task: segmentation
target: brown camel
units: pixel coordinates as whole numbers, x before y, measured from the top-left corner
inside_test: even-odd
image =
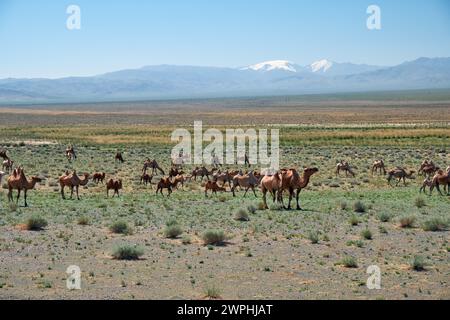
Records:
[[[444,172],[444,170],[440,169],[439,169],[432,179],[432,183],[430,189],[430,195],[431,195],[434,188],[436,187],[436,188],[441,195],[443,195],[443,194],[440,189],[440,185],[444,185],[444,191],[447,186],[447,195],[449,195],[450,189],[450,173],[448,172]]]
[[[10,159],[7,159],[3,161],[2,165],[2,169],[6,171],[8,174],[13,168],[14,161]]]
[[[20,167],[13,171],[12,175],[8,178],[7,182],[8,186],[8,197],[9,201],[13,201],[13,193],[12,195],[14,189],[18,190],[18,192],[16,200],[17,204],[20,197],[20,194],[23,189],[24,193],[24,203],[25,207],[28,207],[27,200],[27,191],[34,189],[36,183],[43,181],[40,177],[33,176],[29,182],[26,177],[23,169]]]
[[[153,175],[159,171],[162,175],[165,175],[164,171],[159,165],[155,159],[151,160],[148,157],[147,159],[144,163],[142,171],[145,174],[148,168],[151,168],[152,170],[152,175]]]
[[[76,173],[76,171],[72,171],[74,172],[70,175],[67,171],[66,174],[60,177],[59,176],[59,181],[61,189],[61,195],[64,200],[65,198],[64,189],[66,186],[70,188],[71,192],[70,198],[71,200],[73,196],[74,188],[75,188],[78,201],[79,199],[80,201],[79,192],[79,186],[84,186],[88,183],[89,179],[89,174],[87,173],[84,174],[84,178],[85,179],[81,180]]]
[[[387,180],[389,185],[391,185],[391,181],[393,178],[397,178],[398,180],[396,184],[397,187],[401,180],[403,180],[405,186],[406,184],[406,178],[411,179],[413,179],[413,173],[414,175],[415,171],[410,169],[408,173],[404,168],[400,167],[395,167],[397,168],[388,171],[388,176]]]
[[[183,175],[185,172],[177,167],[174,166],[173,165],[169,171],[169,176],[170,178],[174,177],[178,175]]]
[[[109,196],[109,190],[114,190],[113,196],[111,197],[114,197],[114,195],[120,196],[119,191],[120,190],[122,189],[122,181],[121,179],[117,180],[111,179],[106,183],[107,195],[108,198]]]
[[[150,183],[150,185],[153,177],[153,176],[146,173],[144,174],[142,174],[140,179],[140,183],[146,185]]]
[[[181,186],[182,190],[184,186],[184,182],[186,181],[186,178],[182,175],[179,175],[175,176],[172,182],[172,187],[178,189],[178,185],[181,184]]]
[[[340,173],[340,171],[344,171],[347,177],[349,173],[353,178],[355,175],[355,174],[347,161],[341,161],[336,165],[336,169],[335,173],[337,177]]]
[[[212,190],[211,194],[213,194],[217,195],[217,191],[226,192],[226,190],[225,188],[218,185],[216,181],[207,181],[205,185],[205,197],[207,197],[208,190]]]
[[[163,189],[168,189],[168,195],[169,197],[172,192],[172,183],[168,177],[166,178],[161,178],[157,185],[156,195],[159,191],[163,196]]]
[[[429,177],[428,177],[424,179],[421,187],[419,190],[419,194],[420,193],[424,192],[426,195],[426,190],[427,186],[431,191],[432,181]],[[431,192],[430,193],[431,195]]]
[[[375,175],[376,173],[377,175],[379,170],[379,174],[386,175],[386,171],[384,162],[381,158],[380,160],[376,160],[373,162],[371,171],[372,175],[373,175],[375,171]]]
[[[299,195],[302,189],[306,188],[309,182],[312,175],[318,172],[318,168],[314,167],[310,168],[305,168],[301,177],[296,169],[282,170],[282,190],[289,190],[289,201],[287,209],[291,209],[291,201],[294,195],[294,191],[296,190],[296,210],[302,210],[299,204]],[[282,195],[281,200],[283,203]]]
[[[124,163],[124,159],[121,152],[117,152],[115,156],[115,162],[119,161],[120,163]]]
[[[214,173],[217,169],[214,168],[210,171],[204,166],[201,167],[197,167],[193,170],[191,174],[191,178],[193,177],[196,182],[197,176],[201,176],[201,180],[199,181],[203,181],[203,178],[206,177],[209,182],[209,176],[214,174]]]
[[[7,150],[6,149],[2,149],[1,151],[0,149],[0,157],[4,159],[4,160],[8,160],[9,158],[7,154]]]
[[[262,179],[260,183],[261,186],[261,190],[263,194],[263,198],[264,208],[268,209],[267,201],[266,200],[266,196],[267,192],[270,192],[272,196],[274,204],[275,202],[276,198],[278,202],[281,202],[282,183],[281,178],[281,173],[277,172],[272,175],[265,175]]]
[[[221,182],[221,183],[224,188],[227,182],[228,183],[231,189],[231,182],[234,175],[238,174],[236,173],[232,176],[227,169],[225,172],[221,172],[220,170],[213,174],[213,181],[217,182],[217,183]]]
[[[243,175],[239,175],[239,174],[233,177],[233,185],[231,189],[234,197],[235,195],[235,189],[238,185],[241,188],[245,189],[244,197],[245,197],[249,189],[253,189],[252,190],[256,198],[257,196],[255,191],[255,187],[259,184],[259,180],[253,173],[253,171],[251,171],[247,174]]]
[[[105,172],[97,172],[93,174],[93,181],[98,184],[100,181],[103,185],[104,181],[104,180],[106,176]]]

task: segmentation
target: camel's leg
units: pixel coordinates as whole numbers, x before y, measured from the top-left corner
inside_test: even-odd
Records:
[[[17,193],[16,203],[18,203],[20,197],[21,189],[18,189],[18,195]]]
[[[266,195],[267,191],[265,188],[262,190],[263,196],[264,209],[268,209],[268,206],[266,200]]]
[[[443,196],[443,194],[440,189],[439,182],[437,182],[436,185],[436,189],[438,190],[439,194]]]
[[[27,200],[27,189],[24,189],[24,201],[25,207],[28,207]]]
[[[62,186],[61,184],[61,191],[62,199],[65,199],[64,188],[63,184]]]
[[[8,201],[12,201],[13,200],[12,193],[12,188],[9,188],[8,193]]]
[[[247,187],[245,191],[244,196],[245,197],[250,187]]]
[[[296,197],[297,210],[304,210],[300,207],[299,200],[299,195],[301,191],[301,188],[299,188],[298,190],[297,188]]]
[[[257,196],[257,195],[254,187],[252,184],[251,188],[255,196],[256,198]]]
[[[77,200],[80,200],[79,193],[79,187],[77,184],[76,188],[76,192]]]

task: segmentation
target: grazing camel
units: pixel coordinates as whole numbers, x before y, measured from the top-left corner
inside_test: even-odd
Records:
[[[281,175],[278,171],[272,175],[265,175],[262,179],[260,183],[261,187],[261,190],[263,194],[263,198],[264,208],[268,209],[267,201],[266,200],[266,196],[267,192],[270,192],[272,196],[274,204],[275,202],[276,198],[278,202],[281,202],[282,186]]]
[[[355,175],[355,174],[347,161],[345,161],[341,160],[336,166],[336,170],[335,173],[337,177],[339,175],[341,170],[345,172],[345,173],[347,177],[349,173],[353,178]]]
[[[8,160],[9,158],[7,155],[7,151],[6,149],[2,149],[1,151],[0,149],[0,157],[4,159],[4,160]]]
[[[425,160],[424,160],[421,165],[418,171],[419,176],[420,175],[424,175],[428,177],[430,177],[434,175],[440,168],[439,167],[435,165],[433,161]]]
[[[155,159],[151,160],[148,157],[147,159],[144,163],[142,171],[145,174],[148,168],[151,168],[152,170],[152,175],[153,175],[159,171],[162,175],[166,175],[165,174],[162,168],[160,167]]]
[[[7,182],[8,186],[8,197],[9,201],[13,201],[13,189],[19,190],[16,199],[17,204],[20,197],[20,194],[23,189],[24,193],[24,203],[25,207],[28,207],[27,200],[27,191],[34,189],[36,183],[43,181],[40,177],[33,176],[29,182],[26,177],[23,169],[20,167],[13,171],[12,175],[8,178]]]
[[[144,174],[142,174],[140,179],[140,183],[146,185],[150,183],[150,185],[153,177],[153,176],[146,173]]]
[[[84,178],[82,181],[77,175],[76,171],[72,171],[74,172],[70,175],[67,171],[66,174],[60,177],[59,178],[59,182],[61,189],[61,195],[64,200],[65,198],[64,189],[66,186],[70,188],[71,192],[70,198],[71,200],[73,196],[74,188],[76,191],[77,199],[80,200],[79,193],[79,186],[84,186],[88,183],[89,179],[89,174],[87,173],[84,174]]]
[[[444,185],[444,191],[447,186],[447,195],[449,195],[450,189],[450,172],[445,172],[441,169],[439,169],[432,179],[432,183],[430,189],[430,195],[431,195],[434,188],[436,187],[436,188],[441,195],[443,195],[443,194],[440,189],[440,185]]]
[[[380,160],[376,160],[373,162],[371,171],[372,175],[373,175],[375,171],[375,175],[376,173],[377,175],[379,170],[379,174],[386,175],[386,171],[384,162],[381,158]]]
[[[122,181],[121,179],[117,180],[111,179],[106,183],[107,194],[107,198],[109,198],[109,190],[114,190],[113,196],[111,197],[114,197],[114,195],[118,195],[116,196],[119,197],[119,190],[123,189],[122,188]]]
[[[218,185],[216,181],[207,181],[205,185],[205,197],[207,197],[208,190],[212,190],[211,194],[213,194],[217,195],[217,191],[226,192],[226,190],[225,188]]]
[[[397,178],[398,180],[396,184],[397,187],[401,180],[403,180],[405,187],[406,185],[406,178],[411,179],[413,179],[413,173],[414,175],[415,171],[410,169],[408,173],[404,168],[399,167],[395,167],[397,168],[388,171],[388,176],[387,180],[389,185],[391,185],[391,181],[393,178]]]
[[[73,145],[69,145],[66,149],[65,152],[66,157],[70,163],[73,160],[77,159],[77,158]]]
[[[121,152],[117,152],[115,156],[115,162],[119,161],[120,163],[124,163],[124,161],[123,156]]]
[[[306,188],[309,183],[311,176],[319,171],[317,167],[305,168],[301,177],[296,169],[282,170],[282,190],[289,190],[289,200],[287,208],[283,206],[286,209],[291,209],[291,201],[294,195],[294,191],[296,190],[296,210],[302,210],[299,204],[299,195],[302,189]],[[281,201],[283,202],[282,196]]]
[[[93,181],[98,184],[100,181],[103,185],[104,181],[106,175],[105,172],[97,172],[93,174]]]
[[[160,178],[162,179],[158,182],[157,187],[156,193],[157,195],[159,191],[163,196],[163,189],[168,189],[168,196],[167,194],[168,198],[172,192],[172,183],[168,177],[166,178]]]
[[[5,170],[8,174],[13,168],[14,161],[10,159],[6,159],[8,160],[4,160],[2,164],[2,169]]]
[[[235,189],[238,185],[241,188],[245,189],[244,197],[245,197],[249,189],[253,189],[252,190],[256,198],[257,196],[255,191],[255,187],[259,184],[259,180],[253,173],[253,171],[251,171],[247,174],[243,175],[239,175],[239,174],[233,177],[233,185],[231,189],[234,198],[235,194]]]

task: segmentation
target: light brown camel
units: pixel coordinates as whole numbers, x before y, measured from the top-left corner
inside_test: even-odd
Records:
[[[2,162],[2,169],[6,171],[8,174],[13,168],[14,161],[10,159],[7,159]]]
[[[168,189],[168,195],[169,197],[172,192],[172,183],[168,177],[165,178],[161,178],[157,185],[156,193],[157,195],[159,191],[163,196],[163,189]]]
[[[153,177],[153,176],[146,173],[144,174],[142,174],[140,179],[140,183],[146,185],[150,183],[150,185]]]
[[[271,192],[272,197],[274,204],[276,199],[279,202],[281,202],[282,187],[281,174],[280,172],[276,172],[272,175],[265,175],[262,179],[260,183],[262,194],[263,192],[263,197],[264,209],[268,209],[267,201],[266,200],[266,196],[267,192]]]
[[[64,189],[66,186],[70,188],[71,192],[70,198],[71,200],[73,196],[74,188],[76,191],[77,199],[80,200],[79,193],[79,186],[84,186],[88,183],[89,179],[89,174],[87,173],[84,174],[84,178],[83,180],[79,178],[75,171],[72,172],[74,173],[70,174],[67,171],[65,175],[59,177],[59,182],[61,189],[61,195],[64,200],[65,198]]]
[[[255,187],[259,184],[259,180],[253,173],[253,171],[251,171],[247,174],[243,175],[239,175],[239,174],[233,177],[233,185],[231,189],[234,198],[235,194],[235,189],[238,185],[241,188],[245,189],[244,197],[245,197],[249,189],[253,189],[252,190],[256,198],[257,196],[255,191]]]
[[[165,175],[164,171],[159,165],[155,159],[151,160],[148,157],[147,159],[144,163],[142,171],[142,173],[146,173],[148,168],[150,168],[152,169],[152,173],[151,174],[153,175],[159,171],[162,175]]]
[[[114,190],[113,196],[111,197],[114,197],[114,195],[120,196],[119,191],[120,190],[122,189],[122,180],[120,179],[117,180],[111,179],[106,183],[107,195],[108,198],[109,196],[109,190]]]
[[[105,172],[97,172],[93,174],[93,181],[98,184],[100,181],[103,185],[104,181],[104,180],[106,176]]]
[[[355,175],[355,174],[347,161],[341,161],[336,165],[336,169],[335,173],[337,177],[340,173],[340,171],[344,171],[347,177],[349,173],[353,178]]]
[[[434,164],[435,163],[431,160],[425,159],[421,164],[420,168],[419,166],[418,174],[420,175],[424,175],[430,177],[434,175],[440,168]]]
[[[401,180],[403,180],[405,186],[406,184],[406,178],[411,179],[413,179],[413,175],[415,172],[414,170],[410,170],[407,172],[404,168],[398,167],[388,171],[388,176],[387,180],[389,185],[391,185],[391,181],[393,178],[397,178],[398,180],[396,184],[397,187]]]
[[[296,191],[296,210],[302,210],[299,204],[299,195],[302,189],[306,188],[309,182],[312,175],[318,172],[318,168],[314,167],[310,168],[305,168],[301,177],[296,169],[282,170],[282,190],[289,190],[289,200],[287,208],[283,206],[286,209],[291,209],[291,201],[294,195],[294,191]],[[283,203],[282,195],[281,200]]]
[[[213,194],[217,195],[217,191],[226,192],[226,190],[225,188],[218,185],[216,181],[207,181],[205,185],[205,197],[207,197],[208,190],[212,190],[211,194]]]
[[[443,194],[440,189],[440,185],[444,185],[444,191],[447,186],[447,195],[449,195],[450,189],[450,173],[445,171],[441,169],[439,169],[437,173],[434,175],[430,189],[430,195],[431,195],[434,188],[436,187],[436,188],[441,195],[443,195]]]
[[[426,190],[427,186],[431,191],[432,181],[429,177],[428,177],[424,179],[421,187],[419,190],[419,194],[420,193],[424,192],[426,195]],[[430,193],[431,195],[431,192]]]
[[[174,177],[172,183],[172,187],[178,189],[178,186],[180,183],[182,190],[184,186],[184,182],[186,181],[186,178],[182,175],[178,175]]]
[[[124,163],[124,159],[122,154],[121,152],[117,152],[115,156],[115,162],[119,161],[120,163]]]
[[[8,197],[9,201],[13,201],[13,193],[12,195],[14,189],[18,190],[18,191],[16,200],[17,204],[20,197],[20,194],[23,189],[24,193],[24,203],[25,207],[28,207],[27,200],[27,191],[34,189],[36,183],[43,181],[40,177],[33,176],[29,182],[26,177],[23,169],[19,167],[20,168],[14,169],[12,175],[9,176],[7,181],[9,193],[8,191]]]
[[[381,158],[380,160],[376,160],[373,162],[371,171],[372,175],[373,175],[375,171],[375,175],[376,173],[377,175],[379,170],[379,174],[386,175],[386,171],[384,162]]]

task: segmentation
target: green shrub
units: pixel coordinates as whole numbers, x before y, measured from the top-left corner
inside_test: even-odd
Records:
[[[400,227],[405,228],[411,228],[413,227],[416,220],[416,217],[414,216],[402,216],[404,217],[400,217],[399,221],[400,225]]]
[[[414,203],[417,208],[421,208],[425,206],[426,205],[425,200],[425,199],[421,197],[417,197],[416,199],[415,197]]]
[[[317,244],[319,241],[319,237],[318,233],[314,231],[310,231],[308,234],[308,238],[311,242],[313,244]]]
[[[167,238],[176,238],[183,233],[183,232],[182,228],[178,225],[175,224],[175,225],[166,226],[165,230],[164,231],[164,236]]]
[[[441,218],[433,218],[424,222],[423,227],[424,231],[445,231],[448,227],[448,222]]]
[[[140,256],[142,256],[144,252],[142,248],[135,245],[133,245],[124,244],[116,247],[113,251],[112,255],[114,259],[121,260],[138,260]]]
[[[248,212],[252,214],[255,214],[257,209],[256,208],[255,206],[251,205],[250,204],[247,208]]]
[[[372,232],[368,229],[367,228],[361,232],[361,237],[367,240],[371,240],[372,238]]]
[[[125,235],[132,234],[132,228],[128,226],[128,224],[124,221],[117,221],[110,226],[110,231],[114,233],[123,234],[127,234]]]
[[[351,256],[346,256],[341,260],[341,264],[346,267],[349,268],[357,268],[358,266],[357,262],[355,258]]]
[[[358,217],[356,215],[352,215],[349,220],[350,225],[354,226],[358,225],[360,221]]]
[[[186,244],[191,244],[192,240],[190,236],[186,235],[184,237],[183,235],[182,242],[183,244],[188,245]]]
[[[220,230],[207,230],[202,236],[202,238],[204,242],[207,246],[209,244],[218,245],[223,244],[223,243],[226,239],[226,237],[224,231]]]
[[[412,269],[417,271],[421,271],[425,270],[426,264],[425,260],[423,256],[418,256],[416,255],[411,262],[411,267]]]
[[[25,223],[26,229],[29,230],[37,231],[41,230],[47,226],[48,225],[47,221],[43,218],[38,216],[33,216],[29,218],[28,218]]]
[[[205,294],[206,298],[213,299],[219,299],[220,297],[221,291],[215,286],[209,286],[205,288]]]
[[[78,226],[79,225],[84,225],[82,226],[88,225],[90,224],[89,219],[88,217],[84,216],[80,217],[79,217],[77,221]]]
[[[391,215],[387,213],[381,213],[378,215],[378,219],[382,222],[386,222],[390,221],[391,217]]]
[[[239,209],[236,213],[234,217],[235,220],[242,221],[247,221],[251,220],[249,218],[248,212],[243,209]]]
[[[366,212],[366,207],[364,203],[360,201],[356,201],[353,205],[353,209],[355,212],[362,213]]]

